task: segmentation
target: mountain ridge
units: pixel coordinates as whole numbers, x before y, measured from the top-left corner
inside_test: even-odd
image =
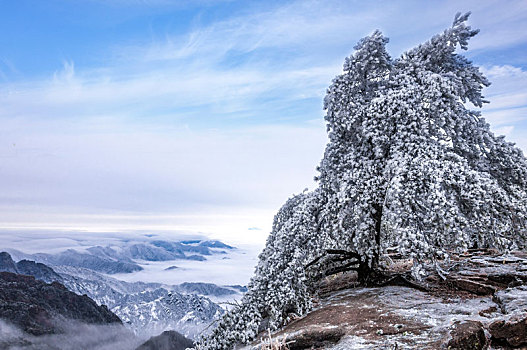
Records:
[[[32,276],[22,275],[10,272],[0,272],[0,318],[8,321],[30,334],[39,335],[56,333],[60,331],[56,321],[71,319],[88,323],[98,324],[113,323],[122,324],[121,320],[105,306],[99,306],[86,295],[80,296],[68,290],[64,285],[57,282],[48,283],[38,280]]]
[[[189,337],[195,337],[211,322],[222,314],[224,310],[219,306],[204,295],[220,296],[239,295],[244,288],[240,286],[221,287],[214,284],[194,282],[171,286],[165,286],[159,283],[132,282],[124,282],[88,269],[68,266],[55,266],[54,269],[43,264],[21,259],[17,264],[6,251],[0,255],[0,271],[9,270],[19,273],[25,273],[50,283],[58,281],[70,290],[78,295],[86,295],[100,305],[104,305],[122,319],[127,327],[143,338],[157,334],[170,329],[174,329]]]

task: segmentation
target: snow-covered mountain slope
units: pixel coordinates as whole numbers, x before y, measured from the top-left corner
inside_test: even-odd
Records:
[[[219,286],[215,284],[211,283],[197,282],[185,282],[175,286],[176,290],[184,294],[194,294],[212,297],[235,297],[235,295],[245,292],[244,287],[238,286]]]
[[[163,293],[160,289],[153,292],[147,292],[136,295],[133,302],[123,303],[110,309],[119,316],[123,322],[129,326],[138,336],[143,337],[158,334],[164,331],[174,329],[190,338],[194,338],[207,328],[212,322],[223,314],[224,310],[219,306],[207,298],[195,295],[186,295],[176,292],[169,292]]]
[[[86,295],[100,305],[105,305],[121,319],[125,325],[141,338],[147,338],[167,330],[175,330],[190,338],[194,338],[223,313],[223,309],[209,298],[224,300],[239,299],[242,295],[243,287],[237,286],[220,286],[210,283],[185,283],[178,285],[164,285],[159,283],[129,282],[122,281],[86,268],[66,266],[59,266],[49,267],[44,264],[26,260],[15,263],[8,253],[0,253],[0,271],[9,271],[17,273],[31,275],[46,282],[59,281],[71,291],[79,295]]]
[[[204,295],[209,295],[213,297],[230,295],[234,300],[240,297],[241,293],[233,288],[222,287],[206,283],[194,283],[172,286],[162,285],[158,283],[126,282],[85,269],[61,266],[57,266],[56,270],[63,278],[63,282],[68,289],[78,294],[85,294],[100,304],[107,305],[110,310],[120,317],[124,324],[131,329],[140,337],[144,338],[161,333],[166,330],[175,330],[191,338],[198,334],[212,322],[223,313],[223,309]]]
[[[59,281],[71,291],[79,295],[86,295],[100,305],[105,305],[121,319],[125,325],[142,338],[147,338],[167,330],[175,330],[192,339],[224,312],[218,303],[240,299],[244,292],[244,287],[236,285],[221,286],[203,281],[209,280],[206,276],[200,281],[195,279],[189,280],[184,279],[194,274],[195,269],[204,271],[209,270],[209,276],[222,269],[224,264],[232,257],[246,253],[219,241],[194,239],[174,241],[148,237],[138,239],[125,239],[114,241],[108,245],[85,245],[75,249],[71,248],[51,253],[45,251],[28,254],[15,249],[5,249],[19,262],[15,263],[8,253],[1,253],[0,258],[0,270],[30,275],[47,282]],[[163,283],[146,282],[141,278],[147,275],[152,276],[152,267],[164,266],[155,276]],[[179,268],[166,270],[166,266],[175,266]],[[225,284],[233,283],[233,280],[226,280]]]

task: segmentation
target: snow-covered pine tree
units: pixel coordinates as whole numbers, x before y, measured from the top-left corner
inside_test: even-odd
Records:
[[[335,78],[327,93],[325,104],[329,142],[319,168],[319,187],[311,193],[304,193],[289,199],[275,217],[273,228],[242,303],[226,314],[209,336],[202,339],[200,346],[205,349],[228,349],[239,343],[245,343],[253,339],[260,330],[280,328],[291,314],[304,314],[310,307],[310,300],[319,276],[355,267],[364,280],[376,268],[386,248],[395,246],[403,256],[412,257],[417,263],[445,256],[450,251],[464,251],[470,247],[490,247],[502,250],[527,247],[527,162],[521,151],[502,137],[496,137],[479,113],[468,108],[468,103],[480,108],[485,101],[480,91],[490,83],[471,62],[455,51],[459,48],[467,50],[468,40],[479,32],[466,25],[469,14],[457,14],[452,27],[392,61],[385,49],[388,40],[378,31],[360,41],[354,54],[345,60],[343,73]],[[345,260],[345,265],[336,266],[331,263]],[[337,254],[337,259],[331,259],[331,254]]]
[[[322,230],[331,234],[332,241],[338,248],[357,253],[363,258],[362,267],[366,268],[379,258],[381,244],[380,239],[383,199],[386,189],[384,171],[387,162],[386,155],[388,151],[394,126],[378,107],[391,86],[392,70],[393,64],[385,48],[388,41],[379,31],[375,31],[372,35],[361,40],[355,48],[355,53],[345,60],[343,69],[344,73],[336,77],[328,90],[324,103],[329,141],[324,156],[318,169],[320,173],[318,179],[322,192],[327,199],[322,207]]]
[[[444,255],[445,250],[465,250],[470,246],[506,248],[525,244],[527,166],[521,151],[490,132],[489,127],[479,113],[468,109],[466,103],[479,107],[485,102],[480,90],[490,84],[477,67],[456,52],[457,47],[467,49],[468,40],[479,32],[466,25],[469,14],[458,14],[451,28],[391,62],[384,47],[387,40],[378,32],[360,42],[354,55],[345,61],[344,74],[337,77],[329,88],[325,103],[330,141],[320,167],[320,186],[328,199],[325,210],[326,227],[346,249],[357,253],[362,257],[365,270],[376,267],[383,249],[390,245],[397,245],[402,254],[420,260]]]

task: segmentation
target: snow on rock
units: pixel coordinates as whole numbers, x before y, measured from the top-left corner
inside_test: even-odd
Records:
[[[437,280],[437,274],[430,273],[423,285],[427,289],[423,291],[403,286],[389,286],[370,288],[362,287],[354,288],[348,273],[336,277],[348,283],[348,288],[342,289],[342,285],[333,280],[332,286],[337,286],[337,290],[329,290],[316,301],[316,307],[308,314],[289,323],[281,330],[271,335],[273,339],[284,339],[290,350],[307,349],[312,347],[336,350],[371,349],[437,349],[449,346],[453,349],[485,349],[490,343],[490,349],[497,349],[501,346],[527,346],[527,271],[521,271],[527,261],[527,254],[523,253],[507,256],[481,252],[461,257],[449,263],[453,268],[446,281]],[[468,281],[474,279],[484,286],[491,286],[497,290],[493,295],[483,295],[477,292],[464,290],[451,281],[461,277]],[[255,349],[269,335],[261,333],[258,341],[245,349]],[[474,268],[481,265],[486,266],[481,270]]]
[[[489,329],[490,333],[494,338],[505,342],[512,346],[527,345],[527,286],[520,286],[498,292],[495,296],[495,301],[500,307],[501,312],[505,314],[506,316],[493,322],[489,325]]]

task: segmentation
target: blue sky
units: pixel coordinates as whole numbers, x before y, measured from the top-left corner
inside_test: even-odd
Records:
[[[326,143],[322,105],[325,90],[358,40],[379,28],[390,38],[389,51],[395,57],[449,26],[456,12],[473,11],[469,24],[481,30],[465,54],[485,71],[493,85],[484,92],[491,103],[482,110],[494,130],[527,150],[527,1],[239,1],[93,0],[0,0],[0,159],[0,227],[28,227],[106,229],[196,230],[238,240],[263,241],[268,231],[274,213],[287,197],[313,185],[312,179]]]

